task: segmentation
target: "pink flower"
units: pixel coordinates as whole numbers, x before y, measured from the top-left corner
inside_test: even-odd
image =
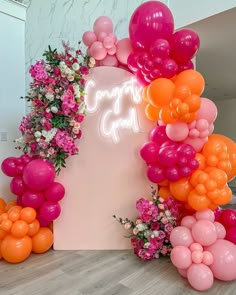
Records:
[[[80,73],[83,75],[88,75],[89,73],[89,69],[85,66],[81,66],[80,69]]]
[[[127,230],[131,228],[131,224],[129,223],[125,223],[124,228]]]
[[[84,115],[80,114],[76,116],[76,121],[80,123],[82,123],[84,120]]]
[[[133,230],[133,234],[136,235],[137,235],[139,231],[137,230],[139,229],[135,228]]]
[[[168,250],[166,246],[163,246],[161,250],[161,254],[165,255],[166,253],[167,255]]]
[[[61,72],[59,68],[58,67],[54,67],[53,70],[53,71],[56,77],[57,75],[57,77],[60,76]]]
[[[165,224],[165,225],[164,229],[166,233],[170,235],[170,234],[173,229],[173,225],[169,223]]]
[[[35,152],[37,148],[37,144],[35,142],[31,143],[30,142],[30,146],[29,144],[31,152],[34,153],[35,153]]]
[[[160,223],[157,221],[153,222],[151,224],[151,230],[158,230],[160,227]]]

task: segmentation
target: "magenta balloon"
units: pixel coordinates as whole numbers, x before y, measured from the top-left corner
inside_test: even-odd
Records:
[[[147,162],[148,163],[155,163],[157,161],[157,157],[159,149],[159,145],[152,141],[147,143],[146,143],[142,146],[140,150],[140,154],[143,160]]]
[[[153,40],[161,38],[165,39],[169,39],[173,33],[174,27],[174,22],[172,14],[169,8],[164,4],[158,1],[149,1],[140,5],[134,12],[131,17],[129,24],[129,35],[133,49],[138,49],[149,49],[151,44]]]
[[[166,179],[165,178],[164,173],[162,167],[161,167],[157,165],[153,164],[154,165],[148,165],[147,170],[147,176],[150,181],[154,183],[159,183]]]
[[[33,191],[27,190],[27,192],[26,190],[22,196],[22,202],[25,207],[31,207],[36,209],[40,207],[44,201],[44,197],[43,193],[37,191]]]
[[[193,69],[194,69],[194,65],[192,61],[190,60],[184,63],[178,63],[178,69],[177,73],[179,73],[186,70]]]
[[[19,206],[23,206],[22,207],[24,206],[22,200],[22,196],[17,196],[16,200],[16,204]]]
[[[29,163],[32,159],[28,154],[24,154],[20,156],[20,160],[21,159],[23,164],[25,165]]]
[[[183,178],[191,176],[192,172],[193,172],[191,168],[187,166],[183,167],[182,167],[178,169],[180,179],[181,178]]]
[[[10,189],[13,194],[20,196],[25,192],[26,188],[26,187],[24,183],[23,178],[20,176],[16,176],[13,178],[12,179],[10,183]]]
[[[177,151],[178,155],[179,158],[184,157],[188,159],[189,160],[195,157],[196,153],[196,152],[192,146],[188,144],[182,144],[178,147]]]
[[[211,288],[214,282],[214,278],[213,274],[211,270],[207,265],[200,263],[198,264],[192,264],[187,271],[187,278],[190,285],[195,289],[199,291],[205,291]]]
[[[48,161],[46,161],[41,159],[37,159],[28,163],[24,170],[23,177],[23,179],[26,185],[31,189],[39,191],[47,189],[53,182],[55,177],[55,169],[53,165]]]
[[[158,159],[161,164],[167,166],[167,167],[171,167],[177,163],[178,159],[176,149],[170,146],[165,146],[167,147],[161,147],[158,154]]]
[[[55,201],[55,202],[59,201],[64,197],[65,193],[65,189],[63,185],[61,183],[57,182],[53,182],[50,187],[46,190],[44,192],[45,198],[49,201]]]
[[[156,126],[155,128],[151,130],[150,135],[150,139],[160,145],[169,140],[166,134],[166,126]]]
[[[52,221],[56,219],[57,219],[61,212],[61,208],[58,202],[45,201],[41,206],[39,210],[39,214],[44,220],[48,221]]]
[[[236,227],[230,227],[232,228],[228,228],[226,231],[226,234],[225,239],[235,244],[236,244]]]
[[[224,281],[228,281],[235,280],[236,278],[236,245],[229,241],[221,239],[219,239],[212,245],[208,246],[205,250],[211,252],[213,256],[213,262],[214,263],[209,266],[213,273],[215,278]]]
[[[191,255],[191,251],[185,246],[178,245],[180,246],[176,246],[172,249],[170,257],[172,262],[174,266],[180,269],[187,269],[192,263]]]
[[[174,76],[177,72],[178,70],[178,66],[176,62],[174,62],[176,61],[170,58],[166,58],[163,62],[162,68],[161,69],[162,77],[166,78],[170,78]]]
[[[221,218],[223,211],[219,206],[214,212],[215,216],[215,221],[222,223]]]
[[[1,165],[1,169],[4,174],[10,177],[12,177],[17,176],[18,172],[17,174],[17,162],[16,164],[17,158],[15,157],[9,157],[5,159],[4,159]]]
[[[168,41],[164,39],[156,39],[151,45],[149,51],[152,56],[152,57],[156,57],[164,59],[168,57],[169,57],[170,51],[170,45]]]
[[[222,224],[227,227],[236,227],[236,210],[232,209],[224,209],[226,210],[221,210],[223,211],[221,217]]]
[[[181,175],[178,168],[176,167],[169,167],[165,169],[165,177],[168,179],[166,180],[173,181],[173,182],[179,180],[181,177]]]
[[[188,161],[188,166],[192,169],[190,170],[195,170],[199,168],[199,162],[195,159],[191,159],[189,160]]]
[[[171,52],[171,56],[178,62],[182,63],[187,62],[194,57],[198,50],[200,45],[200,40],[198,34],[194,31],[190,29],[182,29],[174,33],[170,40]]]
[[[39,222],[41,227],[47,227],[51,222],[52,221],[46,220],[38,213],[37,215],[37,219]]]
[[[138,54],[134,52],[132,53],[128,56],[127,63],[128,67],[131,71],[135,73],[136,72],[137,72],[139,68],[138,65],[137,60],[138,58]]]

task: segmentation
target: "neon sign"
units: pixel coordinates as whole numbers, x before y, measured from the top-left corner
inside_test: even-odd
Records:
[[[96,90],[96,84],[94,80],[87,81],[85,89],[87,95],[85,99],[88,113],[95,113],[99,108],[103,107],[104,111],[102,114],[100,122],[100,131],[102,136],[110,138],[116,143],[120,142],[119,130],[124,129],[129,129],[136,133],[140,131],[138,120],[137,111],[133,104],[140,104],[142,100],[142,87],[138,85],[136,79],[132,78],[121,84],[110,89],[100,90]],[[129,100],[129,105],[128,109],[124,109],[124,104],[127,104],[127,100]],[[104,101],[108,106],[104,107]],[[92,92],[94,89],[94,93]]]

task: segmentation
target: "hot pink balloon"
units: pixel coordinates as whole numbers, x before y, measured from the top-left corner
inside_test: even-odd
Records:
[[[164,59],[168,57],[169,57],[170,51],[170,46],[169,42],[165,39],[156,39],[151,45],[149,50],[152,57],[156,57]]]
[[[40,159],[36,159],[28,163],[24,170],[23,177],[23,179],[25,183],[30,189],[38,191],[44,190],[48,188],[53,182],[55,177],[55,169],[53,165],[48,161],[47,161]]]
[[[232,209],[224,209],[226,210],[222,210],[221,220],[223,225],[227,227],[236,227],[236,210]]]
[[[97,41],[96,41],[90,46],[89,50],[89,54],[94,58],[99,61],[104,59],[105,58],[107,54],[107,50],[104,47],[102,43],[103,42]]]
[[[133,49],[138,49],[149,49],[151,44],[154,40],[159,38],[168,39],[172,35],[174,28],[174,22],[172,14],[169,8],[164,4],[158,1],[149,1],[140,5],[134,12],[131,17],[129,24],[129,35]]]
[[[48,221],[52,221],[56,219],[57,219],[61,212],[61,208],[58,202],[46,201],[41,206],[39,210],[39,214],[44,220]]]
[[[133,47],[132,49],[131,43],[129,38],[122,38],[116,45],[116,55],[119,62],[123,64],[127,65],[128,58],[131,53],[133,52]]]
[[[168,139],[168,138],[166,134],[166,128],[163,124],[163,126],[157,126],[153,129],[151,130],[150,135],[150,140],[151,140],[155,142],[160,145],[169,140]]]
[[[159,145],[152,141],[151,141],[147,143],[146,143],[142,146],[140,150],[140,154],[143,160],[148,163],[155,163],[157,160],[158,153],[159,149]]]
[[[191,252],[187,247],[183,246],[176,246],[172,249],[170,257],[173,264],[178,268],[182,269],[186,269],[192,264],[191,253]]]
[[[200,40],[198,34],[194,31],[190,29],[182,29],[174,33],[170,40],[171,50],[171,55],[176,61],[181,63],[186,62],[187,62],[194,57],[198,50],[200,45]]]
[[[213,284],[214,280],[214,277],[212,272],[210,268],[207,266],[203,264],[192,264],[187,271],[187,278],[190,285],[195,289],[199,291],[205,291],[211,288]]]
[[[226,234],[225,239],[235,244],[236,244],[236,227],[231,227],[233,228],[229,228],[226,230]]]
[[[212,244],[216,241],[217,237],[217,234],[216,229],[213,223],[207,220],[199,220],[195,222],[195,223],[192,227],[192,235],[195,241],[199,243],[204,246],[207,246]]]
[[[4,159],[1,165],[1,169],[4,174],[10,177],[13,177],[17,175],[18,174],[17,171],[17,161],[16,163],[17,158],[15,157],[9,157],[5,159]]]
[[[49,201],[55,201],[55,202],[59,201],[63,198],[65,194],[65,190],[64,186],[60,183],[59,182],[55,182],[51,184],[51,185],[48,189],[44,191],[45,198]]]
[[[25,191],[27,187],[26,186],[23,180],[22,176],[16,176],[11,180],[10,184],[10,188],[12,193],[16,195],[21,196]]]
[[[44,201],[44,196],[42,192],[34,191],[26,190],[22,196],[22,202],[25,207],[31,207],[36,209],[40,207]]]
[[[113,25],[112,21],[109,17],[105,16],[99,16],[94,23],[93,27],[94,33],[98,36],[99,33],[104,32],[108,34],[113,32]]]
[[[192,61],[190,60],[184,63],[178,63],[178,72],[176,73],[179,73],[186,70],[193,69],[194,69],[194,65]]]
[[[213,101],[207,98],[201,97],[201,105],[199,110],[197,114],[197,119],[203,119],[207,120],[209,124],[213,123],[215,120],[217,116],[217,108]]]
[[[190,229],[183,226],[178,226],[173,229],[170,236],[170,241],[173,247],[178,246],[184,246],[189,247],[194,241],[192,237],[192,235]]]
[[[174,141],[182,141],[186,139],[188,135],[189,129],[187,124],[182,122],[176,122],[178,123],[168,124],[166,126],[166,133],[169,139],[173,140]]]
[[[154,183],[159,183],[165,180],[165,177],[163,169],[159,165],[155,164],[150,164],[152,165],[148,165],[147,170],[147,176],[150,181]]]
[[[206,250],[212,253],[213,257],[213,264],[209,266],[213,273],[215,278],[224,281],[228,281],[235,280],[236,278],[236,245],[226,240],[220,239],[218,239],[215,243],[207,247],[206,246]]]
[[[37,219],[39,222],[41,227],[47,227],[51,222],[52,221],[46,220],[38,213],[37,215]]]
[[[82,39],[83,43],[87,46],[90,47],[97,39],[97,38],[94,32],[90,31],[87,31],[83,34]]]

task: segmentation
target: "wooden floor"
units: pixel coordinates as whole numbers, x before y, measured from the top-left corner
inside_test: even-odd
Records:
[[[15,265],[0,261],[0,294],[3,295],[70,295],[159,295],[184,295],[199,294],[199,292],[195,291],[188,285],[187,281],[178,274],[175,268],[167,258],[163,258],[147,262],[143,262],[139,260],[133,255],[131,251],[54,251],[52,250],[44,254],[36,255],[31,255],[25,262]],[[232,282],[225,282],[215,281],[214,286],[203,294],[222,295],[236,294],[236,281]]]

